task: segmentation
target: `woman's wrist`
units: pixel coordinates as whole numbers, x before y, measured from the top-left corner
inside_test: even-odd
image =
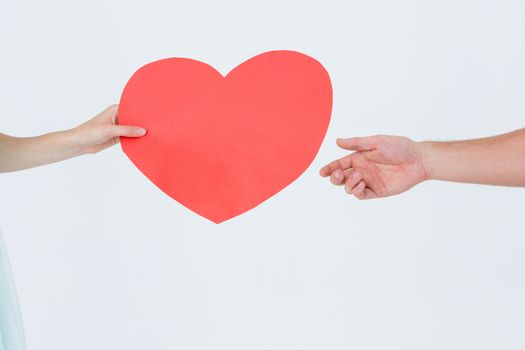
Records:
[[[66,155],[70,158],[83,155],[88,153],[82,143],[81,140],[80,130],[77,128],[70,129],[58,132],[58,137],[62,142],[62,146],[64,151],[64,155]]]

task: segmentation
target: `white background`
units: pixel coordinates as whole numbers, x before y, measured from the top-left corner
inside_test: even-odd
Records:
[[[299,50],[320,60],[331,74],[334,91],[334,110],[328,134],[314,163],[300,179],[256,209],[218,226],[196,215],[162,193],[136,169],[117,146],[103,153],[26,171],[0,175],[0,222],[11,256],[30,350],[103,349],[485,349],[525,349],[525,266],[524,189],[428,182],[403,195],[361,203],[316,175],[320,166],[343,153],[335,147],[335,137],[378,133],[406,135],[417,140],[473,138],[517,129],[525,125],[525,3],[521,1],[267,1],[84,1],[4,1],[0,13],[0,130],[4,133],[27,136],[73,127],[118,100],[124,84],[136,69],[150,61],[173,56],[195,58],[209,63],[224,73],[250,57],[273,48]]]

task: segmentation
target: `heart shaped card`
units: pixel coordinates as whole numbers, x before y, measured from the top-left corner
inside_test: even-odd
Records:
[[[120,124],[141,126],[147,129],[147,135],[141,138],[121,138],[122,149],[139,170],[165,193],[192,211],[216,223],[222,222],[250,210],[288,186],[304,172],[314,159],[323,140],[329,124],[332,107],[332,89],[328,73],[318,61],[302,53],[291,51],[271,51],[256,56],[239,65],[224,76],[208,64],[185,58],[168,58],[145,65],[132,76],[122,92],[118,113]]]

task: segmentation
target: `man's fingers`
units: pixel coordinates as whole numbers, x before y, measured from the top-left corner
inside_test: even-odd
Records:
[[[333,161],[327,165],[320,169],[320,175],[324,177],[330,176],[333,172],[339,169],[343,171],[348,169],[351,168],[352,162],[352,155],[348,155],[344,157],[337,160]]]
[[[345,180],[345,176],[344,172],[340,169],[336,169],[330,176],[330,182],[334,185],[335,185],[339,186],[344,184]]]
[[[351,194],[353,195],[357,198],[360,199],[364,199],[364,191],[366,187],[366,185],[364,181],[361,181],[352,189]]]
[[[356,186],[361,181],[363,177],[360,171],[354,170],[355,169],[348,171],[348,172],[345,183],[345,190],[348,194],[352,194],[352,192]]]
[[[356,185],[352,191],[353,195],[360,200],[371,199],[380,197],[372,190],[373,189],[367,187],[365,182],[361,181]]]
[[[347,150],[364,151],[369,151],[374,149],[377,143],[377,136],[371,136],[369,137],[364,137],[342,138],[338,138],[336,142],[338,146],[342,148]]]
[[[336,169],[330,176],[330,182],[334,185],[340,186],[343,185],[352,179],[358,179],[355,177],[356,170],[352,169],[344,171],[340,169]],[[361,178],[361,174],[358,174],[359,179]]]
[[[127,137],[141,137],[145,135],[147,130],[141,127],[132,126],[114,125],[111,129],[111,136],[114,137],[118,137],[122,136]]]
[[[366,187],[365,187],[364,191],[365,199],[370,199],[379,198],[379,196],[373,189]]]

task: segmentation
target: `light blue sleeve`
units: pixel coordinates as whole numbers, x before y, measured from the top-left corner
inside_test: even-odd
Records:
[[[18,303],[16,291],[12,275],[8,257],[1,232],[0,233],[0,350],[25,350],[26,348],[24,332]]]

